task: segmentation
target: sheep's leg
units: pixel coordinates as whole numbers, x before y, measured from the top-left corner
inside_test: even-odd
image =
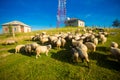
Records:
[[[82,57],[82,60],[81,58],[83,64],[84,60]]]
[[[88,66],[88,68],[90,68],[90,64],[91,63],[87,62]]]
[[[38,59],[38,55],[36,55],[36,59]]]
[[[93,52],[97,51],[96,50],[96,49],[95,47]]]
[[[15,54],[16,53],[19,51],[15,50]]]
[[[90,68],[90,65],[88,57],[86,58],[85,59],[88,65],[88,68]]]
[[[36,59],[39,57],[41,57],[39,53],[36,53]]]
[[[40,53],[38,56],[41,57]]]
[[[48,56],[48,50],[46,53],[46,56]]]
[[[78,64],[78,57],[75,57],[75,60]]]

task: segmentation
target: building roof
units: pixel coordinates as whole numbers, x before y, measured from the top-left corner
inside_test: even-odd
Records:
[[[6,23],[2,24],[3,26],[6,25],[22,25],[28,27],[29,27],[31,26],[27,25],[22,22],[18,21],[13,21]]]
[[[68,19],[64,22],[71,22],[69,23],[79,20],[83,22],[84,22],[84,21],[77,18],[71,18],[69,19]]]

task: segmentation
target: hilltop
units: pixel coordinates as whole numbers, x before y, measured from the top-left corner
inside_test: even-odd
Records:
[[[55,49],[57,48],[52,48],[49,53],[49,56],[47,56],[43,54],[41,58],[35,59],[35,55],[32,55],[31,57],[25,54],[17,53],[19,54],[14,54],[15,49],[14,51],[16,45],[21,44],[26,44],[31,43],[36,41],[30,41],[30,36],[33,36],[37,34],[42,34],[40,33],[45,32],[50,35],[58,34],[60,32],[65,32],[63,33],[72,32],[74,33],[78,28],[76,27],[75,28],[69,27],[65,27],[67,28],[63,28],[44,30],[40,30],[32,32],[26,33],[16,33],[15,38],[16,42],[17,41],[19,42],[13,45],[2,45],[3,42],[8,39],[14,39],[8,34],[4,34],[0,35],[0,79],[3,80],[119,80],[120,78],[120,62],[119,64],[115,58],[113,58],[109,57],[110,51],[110,43],[113,41],[117,42],[119,45],[119,49],[120,47],[120,29],[115,29],[113,28],[109,29],[105,29],[109,34],[107,38],[107,42],[104,44],[98,44],[97,46],[97,50],[93,53],[88,53],[89,55],[90,63],[91,65],[89,70],[86,66],[86,62],[82,63],[81,62],[77,63],[75,63],[71,62],[70,50],[69,48],[62,48],[59,50]],[[80,33],[84,34],[83,29],[81,28],[78,29],[80,29]]]

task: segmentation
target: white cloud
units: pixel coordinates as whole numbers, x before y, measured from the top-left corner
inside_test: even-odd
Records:
[[[91,14],[87,14],[87,16],[86,14],[84,18],[87,18],[91,16]]]

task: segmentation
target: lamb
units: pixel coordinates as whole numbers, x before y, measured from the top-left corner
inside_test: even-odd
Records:
[[[120,49],[119,48],[111,47],[111,51],[110,49],[111,55],[115,56],[115,57],[120,63]]]
[[[96,50],[96,45],[94,43],[90,42],[86,42],[85,44],[90,51],[95,52]]]
[[[36,54],[36,58],[37,60],[38,56],[40,56],[41,53],[46,53],[46,56],[48,56],[48,53],[51,48],[51,45],[42,46],[40,45],[36,48],[35,52]]]
[[[25,47],[25,45],[17,45],[15,48],[15,53],[18,53],[24,51]]]
[[[118,48],[118,44],[116,42],[112,42],[110,46],[116,48]]]

